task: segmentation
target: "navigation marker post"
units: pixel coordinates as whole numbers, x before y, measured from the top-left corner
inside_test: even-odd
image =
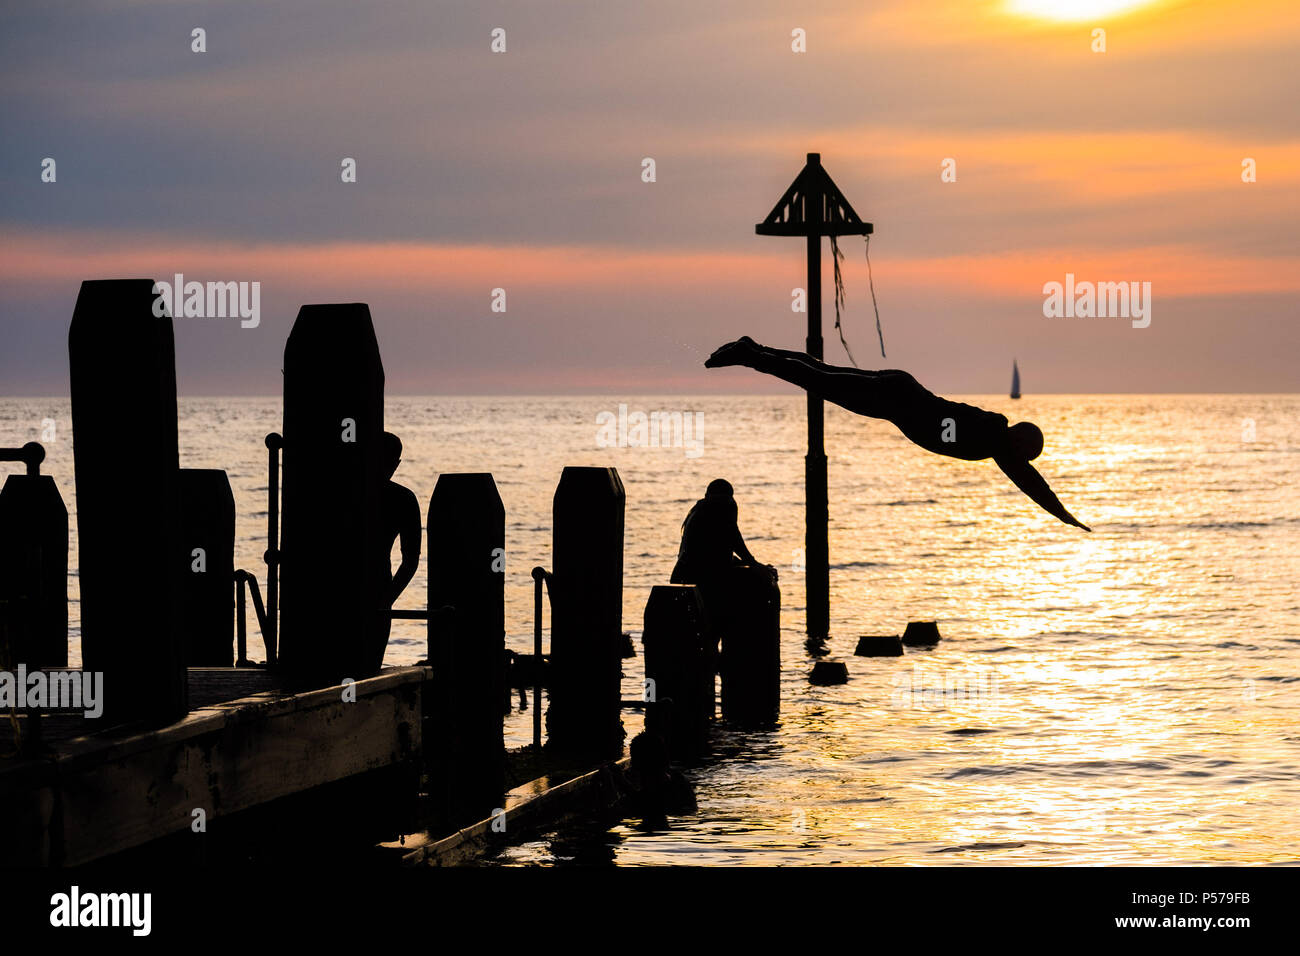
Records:
[[[819,153],[808,153],[805,166],[764,221],[754,227],[758,235],[807,237],[808,326],[806,352],[818,360],[824,359],[821,323],[821,240],[823,236],[870,235],[873,230],[872,224],[861,220],[822,166]],[[807,633],[809,641],[824,641],[829,635],[829,572],[827,464],[824,448],[823,400],[808,394],[808,451],[805,461],[806,509],[806,573]]]

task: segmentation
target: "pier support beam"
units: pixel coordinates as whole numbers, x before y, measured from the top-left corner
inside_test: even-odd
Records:
[[[780,711],[780,590],[776,581],[762,568],[739,565],[729,569],[725,581],[718,585],[722,601],[721,644],[721,696],[723,717],[730,722],[746,726],[765,726],[776,722]],[[706,600],[714,600],[714,594],[706,594]]]
[[[233,643],[235,503],[226,471],[211,469],[181,469],[179,474],[180,490],[180,540],[182,553],[189,561],[183,577],[183,621],[188,644],[187,665],[193,667],[234,667]]]
[[[648,685],[645,697],[647,705],[672,700],[671,719],[668,734],[669,753],[673,760],[693,760],[707,752],[709,725],[714,712],[716,655],[714,639],[709,631],[699,593],[695,585],[663,585],[653,587],[645,609],[643,637],[645,668]]]
[[[553,749],[596,759],[620,757],[625,734],[621,719],[622,583],[625,491],[617,470],[611,467],[569,467],[565,468],[555,494],[553,508],[552,633],[550,705],[547,716],[549,744]]]
[[[431,785],[441,811],[456,819],[483,819],[497,807],[504,790],[503,708],[505,657],[504,627],[505,511],[491,473],[441,474],[431,497],[427,517],[427,556],[430,665],[434,668],[430,728],[434,738],[429,752]],[[435,613],[448,605],[455,609],[450,615]]]
[[[7,627],[12,647],[12,663],[26,663],[31,668],[64,668],[68,659],[68,609],[67,582],[69,529],[67,509],[52,476],[39,474],[39,464],[45,453],[40,444],[30,443],[21,450],[28,464],[27,474],[9,474],[0,493],[0,599],[7,622],[0,622],[0,629]]]
[[[377,672],[382,661],[387,632],[389,571],[388,548],[383,538],[381,504],[385,478],[382,455],[384,373],[368,305],[355,303],[302,306],[285,347],[279,659],[287,678],[297,684],[318,686],[348,678],[359,679]]]
[[[82,657],[85,670],[104,673],[104,725],[140,720],[166,724],[187,712],[187,679],[180,617],[181,577],[186,568],[178,543],[178,459],[176,388],[172,318],[155,316],[152,279],[83,281],[69,331],[70,375],[78,533]]]

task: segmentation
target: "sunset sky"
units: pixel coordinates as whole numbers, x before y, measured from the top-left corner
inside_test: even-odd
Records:
[[[802,242],[753,234],[813,150],[861,216],[875,225],[870,254],[888,358],[877,349],[861,238],[845,239],[846,335],[863,366],[906,368],[939,393],[1003,392],[1016,356],[1028,392],[1300,391],[1300,128],[1300,3],[987,0],[580,2],[129,2],[108,4],[25,2],[0,11],[0,234],[0,395],[66,395],[66,331],[81,279],[119,276],[262,282],[262,322],[252,330],[231,319],[176,319],[178,382],[182,395],[278,394],[284,338],[301,303],[364,300],[373,310],[391,393],[735,392],[791,389],[743,370],[705,371],[701,361],[716,345],[745,333],[775,346],[802,347],[804,317],[790,312],[791,289],[804,284]],[[1070,272],[1081,280],[1152,283],[1152,321],[1044,318],[1042,286]],[[846,362],[826,294],[827,359]],[[342,158],[357,159],[357,183],[340,182]],[[205,28],[207,53],[191,52],[192,28]],[[507,313],[489,310],[495,287],[507,290]],[[43,158],[57,160],[57,182],[41,182]],[[1242,182],[1242,159],[1256,160],[1258,182]],[[792,52],[792,30],[806,30],[807,53]],[[506,30],[506,53],[489,49],[495,27]],[[944,158],[956,160],[957,181],[940,181]],[[655,159],[657,182],[642,182],[643,158]],[[1093,29],[1105,29],[1105,53],[1093,52]]]

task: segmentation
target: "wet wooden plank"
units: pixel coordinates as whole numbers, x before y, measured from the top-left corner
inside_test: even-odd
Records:
[[[489,817],[444,838],[412,841],[402,859],[404,865],[448,866],[463,863],[517,838],[587,809],[604,794],[612,797],[620,791],[622,778],[630,762],[627,756],[567,780],[542,777],[511,790],[506,797],[503,817]]]
[[[429,667],[392,668],[355,684],[355,701],[345,701],[340,686],[293,694],[274,690],[198,709],[179,722],[157,729],[119,736],[95,735],[62,742],[52,757],[0,769],[0,793],[9,793],[12,813],[0,820],[0,861],[8,855],[3,845],[17,839],[32,853],[30,828],[51,789],[61,810],[46,821],[50,862],[76,865],[190,828],[197,808],[211,819],[358,774],[420,758],[423,688],[429,677]]]

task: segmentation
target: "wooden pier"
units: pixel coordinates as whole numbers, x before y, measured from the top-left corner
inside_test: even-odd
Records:
[[[81,865],[175,834],[193,830],[199,812],[206,823],[326,785],[377,771],[407,766],[417,773],[423,750],[424,690],[432,672],[425,666],[392,667],[347,687],[335,686],[293,693],[279,688],[273,675],[257,669],[191,669],[189,677],[193,710],[181,720],[156,729],[90,733],[94,720],[56,716],[44,717],[48,753],[36,758],[0,761],[0,866]]]
[[[409,579],[387,567],[394,538],[400,536],[404,566],[421,514],[414,494],[391,479],[400,460],[400,438],[383,430],[383,370],[369,308],[361,303],[303,306],[286,346],[284,434],[268,434],[266,604],[253,574],[234,563],[236,503],[221,469],[180,469],[172,318],[154,311],[151,279],[83,282],[69,332],[83,675],[98,687],[91,717],[72,708],[82,697],[53,701],[16,695],[3,706],[15,732],[13,753],[0,757],[0,866],[75,866],[130,858],[233,862],[309,853],[288,834],[329,833],[332,858],[360,844],[410,864],[452,864],[572,814],[607,808],[622,798],[626,765],[642,810],[657,820],[669,794],[671,737],[681,760],[703,755],[714,710],[714,643],[693,585],[654,620],[657,656],[637,708],[647,707],[646,732],[627,744],[622,702],[624,486],[615,468],[565,467],[553,502],[553,569],[534,568],[534,741],[509,789],[503,722],[506,688],[505,601],[505,508],[490,472],[440,475],[426,514],[429,586],[423,611],[391,609]],[[40,475],[43,447],[0,448],[0,461],[22,461],[28,474],[7,478],[0,500],[0,664],[13,687],[40,671],[68,670],[68,510],[49,476]],[[762,615],[715,611],[723,621],[723,714],[737,723],[771,722],[779,710],[779,592],[773,580],[734,604],[764,608]],[[380,668],[394,617],[427,621],[427,665]],[[251,594],[267,666],[249,661],[246,596]],[[543,592],[551,598],[553,650],[542,665]],[[409,520],[394,530],[392,501],[410,499]],[[125,414],[137,423],[127,453],[119,423]],[[542,742],[542,673],[547,687],[546,742]],[[672,733],[673,714],[690,735]],[[381,841],[409,836],[387,851]]]

